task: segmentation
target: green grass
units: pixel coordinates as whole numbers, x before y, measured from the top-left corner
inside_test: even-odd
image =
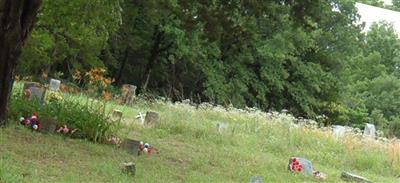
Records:
[[[306,130],[289,127],[288,123],[277,120],[268,120],[260,115],[250,114],[213,109],[198,109],[185,105],[174,105],[166,103],[152,103],[141,102],[131,107],[121,106],[111,103],[107,106],[107,110],[118,108],[124,112],[123,128],[118,135],[148,142],[160,150],[159,154],[151,156],[132,156],[121,150],[109,145],[96,144],[83,140],[74,140],[55,135],[48,135],[32,132],[24,128],[12,125],[0,130],[0,182],[248,182],[252,176],[262,176],[265,182],[319,182],[312,178],[298,174],[294,174],[287,171],[287,163],[290,156],[298,156],[307,158],[313,162],[314,168],[328,174],[328,178],[325,182],[341,182],[340,175],[342,171],[349,171],[366,177],[376,182],[400,182],[391,158],[381,144],[367,145],[351,139],[345,140],[336,140],[328,134],[315,130]],[[139,112],[155,111],[160,113],[161,119],[159,124],[152,128],[143,128],[134,118]],[[134,161],[138,169],[135,177],[126,176],[121,170],[121,163],[126,161]],[[218,121],[223,121],[229,123],[229,131],[220,135],[215,128]]]

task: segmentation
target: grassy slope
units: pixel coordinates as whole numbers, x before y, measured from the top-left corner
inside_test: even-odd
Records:
[[[196,110],[187,106],[164,104],[157,104],[149,105],[141,104],[130,108],[119,106],[112,106],[124,110],[126,127],[120,132],[121,136],[140,139],[153,145],[160,149],[160,153],[156,155],[135,157],[111,146],[95,144],[81,140],[66,139],[56,135],[47,135],[35,133],[17,126],[12,126],[0,130],[0,182],[133,182],[199,182],[248,182],[251,177],[257,175],[263,177],[265,182],[315,182],[312,178],[287,172],[287,159],[292,156],[301,156],[312,160],[314,167],[319,170],[328,174],[328,182],[340,182],[340,173],[344,170],[353,172],[367,177],[377,182],[400,182],[389,157],[379,145],[367,146],[359,141],[350,139],[337,141],[328,134],[313,130],[290,129],[287,124],[273,120],[267,120],[261,116],[232,112],[209,110]],[[144,112],[148,110],[158,111],[162,116],[161,123],[155,128],[145,129],[135,122],[134,117],[139,111]],[[137,175],[133,178],[123,174],[120,170],[120,163],[131,159],[137,163]],[[218,134],[215,130],[216,121],[228,121],[233,132]]]

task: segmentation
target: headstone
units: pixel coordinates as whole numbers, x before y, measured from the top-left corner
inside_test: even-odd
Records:
[[[45,89],[43,88],[35,87],[31,87],[27,89],[30,90],[30,96],[31,94],[30,99],[31,99],[35,98],[39,100],[39,101],[43,101],[45,94]]]
[[[50,85],[49,89],[52,91],[58,91],[60,90],[60,86],[61,82],[60,80],[52,79],[50,79]]]
[[[25,82],[24,85],[23,90],[29,89],[31,87],[39,87],[37,88],[41,87],[40,83],[34,82]]]
[[[136,170],[136,168],[135,163],[131,162],[126,162],[128,163],[123,163],[124,168],[124,172],[125,172],[130,175],[135,176]]]
[[[139,113],[136,117],[136,119],[139,119],[140,120],[140,124],[143,125],[144,125],[145,117],[140,111]]]
[[[303,168],[304,173],[308,175],[313,175],[313,167],[311,161],[308,160],[304,158],[298,157],[293,157],[289,159],[288,169],[290,170],[290,166],[292,163],[294,158],[296,158],[302,166]]]
[[[264,183],[263,178],[259,176],[255,176],[250,179],[250,183]]]
[[[150,111],[146,113],[145,120],[145,124],[146,126],[150,126],[154,125],[158,123],[159,119],[160,118],[158,113],[154,112],[150,112]]]
[[[223,133],[228,131],[229,125],[228,123],[219,122],[218,124],[217,122],[216,128],[217,126],[217,130],[219,133]]]
[[[139,151],[140,141],[135,140],[131,139],[127,139],[123,140],[123,141],[121,145],[121,147],[131,154],[136,155],[140,155],[140,149]]]
[[[367,183],[372,183],[372,181],[364,177],[357,175],[347,172],[342,172],[341,177],[342,180],[350,182]]]
[[[55,120],[51,118],[45,118],[41,120],[42,127],[41,131],[51,133],[55,132],[57,128],[57,124],[56,120]]]
[[[335,125],[333,129],[333,133],[336,138],[340,138],[344,136],[345,134],[345,127],[340,125]]]
[[[365,127],[363,135],[365,136],[372,137],[374,138],[376,134],[376,131],[375,126],[376,125],[372,124],[367,123]]]
[[[133,85],[128,84],[124,84],[122,87],[122,92],[123,102],[128,105],[131,105],[133,102],[136,96],[136,91],[137,87]]]
[[[112,120],[115,121],[121,121],[123,113],[122,112],[122,111],[115,109],[114,109],[112,113]]]

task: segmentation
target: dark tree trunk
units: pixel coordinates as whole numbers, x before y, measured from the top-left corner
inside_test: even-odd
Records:
[[[42,1],[40,0],[0,0],[0,125],[4,125],[7,121],[7,107],[11,92],[14,80],[14,74],[18,59],[21,53],[21,50],[24,43],[31,31],[35,22],[37,13]]]
[[[127,62],[129,58],[129,49],[131,48],[127,47],[124,54],[124,57],[120,66],[120,67],[117,72],[115,79],[116,84],[118,85],[122,84],[121,82],[122,74],[126,65]]]
[[[171,42],[164,47],[161,47],[161,45],[163,41],[165,32],[163,31],[159,31],[159,27],[157,25],[153,36],[153,45],[150,53],[150,57],[145,69],[144,75],[145,76],[141,79],[145,81],[143,85],[142,86],[142,90],[145,91],[147,89],[150,79],[153,68],[160,54],[169,49],[173,46],[174,42]]]

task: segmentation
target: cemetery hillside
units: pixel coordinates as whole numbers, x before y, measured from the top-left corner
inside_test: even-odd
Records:
[[[288,171],[288,162],[290,157],[297,156],[306,158],[311,161],[313,168],[327,175],[325,182],[344,182],[341,178],[343,172],[348,172],[365,177],[375,182],[398,182],[400,167],[400,140],[364,137],[362,133],[358,133],[347,130],[344,134],[336,133],[333,129],[323,128],[319,129],[312,120],[298,119],[284,112],[273,112],[267,113],[251,108],[244,109],[226,108],[205,103],[198,105],[191,105],[188,101],[173,103],[161,99],[137,98],[132,106],[120,105],[114,102],[93,99],[81,94],[60,93],[60,99],[56,100],[48,93],[43,104],[20,103],[18,94],[22,91],[23,84],[17,83],[14,88],[14,93],[11,103],[12,109],[20,111],[11,115],[14,119],[7,128],[0,129],[0,158],[0,181],[5,182],[206,182],[249,182],[252,177],[260,177],[266,182],[321,182],[313,177]],[[86,140],[77,138],[70,134],[52,133],[43,130],[39,132],[19,124],[17,117],[37,111],[44,128],[45,119],[48,115],[74,128],[80,126],[74,120],[84,119],[85,124],[95,128],[88,116],[102,120],[82,108],[104,104],[110,122],[122,125],[117,127],[112,136],[115,137],[138,140],[148,143],[157,150],[154,154],[143,153],[139,157],[133,147],[126,148],[123,143],[119,146],[109,142],[94,142],[90,137]],[[136,167],[135,177],[122,171],[125,162],[134,162]],[[147,121],[146,111],[155,112],[159,115],[159,119],[152,122]],[[113,110],[122,111],[122,118],[120,122],[111,115]],[[54,114],[50,111],[60,104],[65,105],[64,109]],[[81,103],[78,111],[67,103],[75,101]]]
[[[400,17],[400,0],[265,0],[261,1],[241,0],[72,0],[0,0],[0,183],[18,182],[249,182],[253,183],[274,182],[400,182],[400,30],[396,16]]]

